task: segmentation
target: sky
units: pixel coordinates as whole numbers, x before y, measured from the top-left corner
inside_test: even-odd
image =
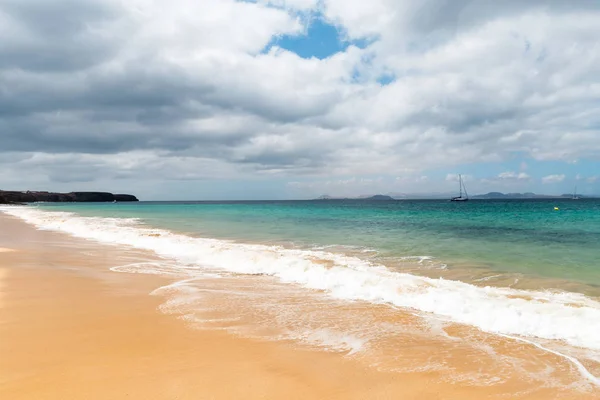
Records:
[[[322,195],[347,196],[381,193],[425,193],[458,191],[457,174],[462,174],[469,193],[504,192],[571,193],[576,185],[579,194],[600,194],[600,2],[593,0],[423,0],[252,0],[1,0],[0,5],[0,190],[96,190],[131,193],[144,200],[301,199]]]

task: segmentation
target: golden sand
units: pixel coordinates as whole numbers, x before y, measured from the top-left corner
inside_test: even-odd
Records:
[[[288,343],[259,341],[234,336],[222,331],[194,330],[173,315],[164,315],[157,310],[164,299],[147,294],[170,281],[164,277],[110,272],[108,268],[121,263],[152,260],[153,255],[109,246],[102,246],[56,233],[38,231],[17,220],[0,214],[0,243],[18,251],[0,253],[0,399],[162,399],[474,399],[499,398],[558,399],[598,399],[597,392],[562,391],[533,387],[515,397],[517,386],[488,387],[454,383],[432,372],[396,373],[377,369],[361,361],[336,353],[303,349]],[[396,348],[405,347],[406,353],[417,364],[427,364],[427,359],[420,355],[432,342],[414,340],[404,344],[400,336]],[[468,365],[471,361],[455,349],[452,362]],[[514,344],[500,343],[508,351],[514,351]],[[532,352],[535,357],[546,357]],[[368,312],[379,313],[376,308]]]

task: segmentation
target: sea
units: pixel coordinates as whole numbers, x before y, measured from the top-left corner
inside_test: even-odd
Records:
[[[532,386],[569,387],[592,393],[600,387],[600,199],[479,200],[457,203],[444,200],[353,200],[93,203],[45,203],[1,209],[41,229],[57,231],[111,245],[147,250],[156,256],[156,261],[114,265],[114,273],[165,275],[171,281],[150,294],[163,297],[162,311],[178,316],[195,329],[216,329],[260,340],[273,340],[325,351],[332,351],[367,362],[371,367],[393,372],[436,372],[444,379],[477,385],[510,385],[514,393],[526,393]]]

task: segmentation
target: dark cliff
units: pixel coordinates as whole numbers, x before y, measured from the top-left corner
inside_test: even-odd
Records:
[[[31,202],[112,202],[116,201],[125,202],[139,201],[135,196],[127,194],[115,194],[104,192],[79,192],[63,193],[41,192],[29,191],[25,192],[11,191],[0,191],[0,204],[30,203]]]
[[[134,195],[126,194],[115,194],[114,196],[116,201],[121,202],[123,202],[138,201],[138,200]]]

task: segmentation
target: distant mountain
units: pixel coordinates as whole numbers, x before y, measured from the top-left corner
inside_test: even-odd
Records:
[[[450,192],[438,192],[416,193],[408,193],[394,192],[390,192],[386,194],[395,199],[449,199],[457,194]]]
[[[593,196],[577,194],[576,196],[579,198],[596,198],[599,196]],[[573,194],[567,194],[569,193],[560,195],[560,197],[568,198],[572,198],[573,196]]]
[[[335,197],[327,195],[320,196],[317,200],[415,200],[424,199],[438,200],[449,199],[456,194],[439,192],[427,193],[405,193],[391,192],[385,195],[366,195],[354,197]],[[571,198],[573,194],[551,195],[537,194],[532,192],[516,193],[488,192],[489,193],[470,196],[471,199],[479,199],[483,200],[488,199],[554,199]],[[594,198],[599,196],[589,196],[577,195],[581,198]]]
[[[327,195],[323,195],[314,200],[375,200],[379,201],[384,200],[395,200],[393,197],[385,195],[378,194],[378,195],[365,196],[355,197],[334,197]]]
[[[558,196],[552,195],[536,194],[531,192],[521,193],[506,193],[496,192],[491,192],[484,194],[471,196],[471,198],[476,199],[533,199],[554,198],[558,198],[566,196],[570,197],[573,195],[566,195]]]
[[[393,197],[385,195],[376,195],[369,197],[365,198],[365,200],[395,200]]]

